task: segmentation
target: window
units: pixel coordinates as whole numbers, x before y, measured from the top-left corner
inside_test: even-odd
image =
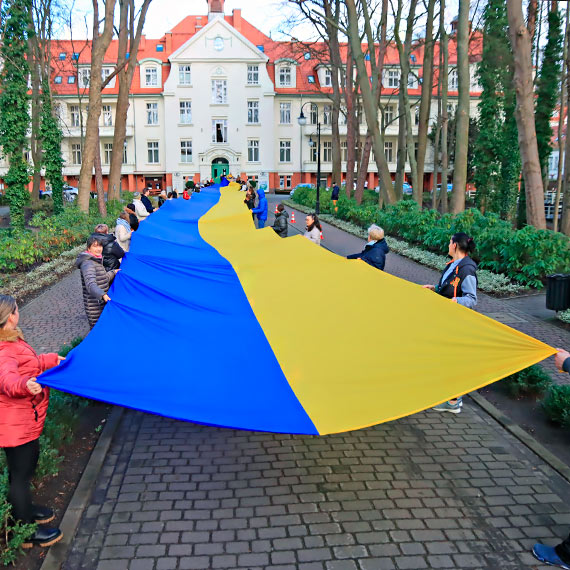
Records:
[[[315,141],[310,141],[309,144],[309,158],[310,162],[317,162],[318,153],[318,149],[317,145]]]
[[[280,162],[291,162],[291,142],[287,140],[281,140],[280,143]]]
[[[342,141],[341,144],[341,161],[346,162],[347,162],[348,158],[348,146],[346,141]]]
[[[394,107],[391,105],[386,105],[384,109],[384,126],[388,126],[394,119]]]
[[[81,165],[82,159],[82,155],[81,144],[72,144],[72,163],[75,165]]]
[[[330,69],[325,69],[324,74],[324,86],[327,87],[331,87],[332,85],[332,73]]]
[[[339,124],[342,125],[347,125],[347,110],[343,108],[342,107],[339,113]]]
[[[157,44],[156,47],[156,52],[163,52],[164,50],[164,45],[160,44]]]
[[[308,75],[308,83],[310,84],[314,84],[315,82],[315,76],[313,75]]]
[[[408,78],[407,85],[408,89],[418,89],[418,79],[414,73],[410,72],[409,76],[408,74]]]
[[[248,108],[248,117],[247,122],[250,124],[255,124],[259,123],[259,101],[255,100],[251,100],[247,102]]]
[[[56,76],[54,79],[54,83],[57,84],[61,84],[62,82],[62,76]]]
[[[72,55],[72,60],[73,60],[77,61],[79,58],[79,54],[75,52]]]
[[[212,143],[227,143],[228,139],[227,134],[227,119],[212,119]]]
[[[259,83],[259,66],[257,65],[248,65],[247,68],[247,84],[250,85],[258,85]]]
[[[123,149],[123,161],[122,159],[123,164],[126,164],[128,161],[128,143],[125,141]]]
[[[310,109],[310,114],[309,121],[310,119],[310,124],[315,125],[317,124],[318,120],[318,109],[316,106],[312,105]]]
[[[145,87],[158,87],[158,71],[157,67],[145,67]]]
[[[328,105],[324,105],[323,116],[323,124],[326,125],[330,125],[332,122],[332,106]]]
[[[110,105],[103,105],[103,125],[106,126],[112,126],[113,123],[112,118],[112,110]]]
[[[290,189],[291,187],[291,182],[292,176],[290,175],[280,175],[279,178],[279,183],[280,189]]]
[[[191,101],[180,101],[179,105],[180,113],[180,124],[191,124],[192,122]]]
[[[248,162],[259,162],[259,140],[255,139],[249,139],[248,142]]]
[[[391,142],[385,142],[384,145],[384,149],[385,155],[387,162],[393,162],[393,143]]]
[[[280,103],[280,124],[291,124],[291,104],[290,102],[286,102],[284,103]]]
[[[104,164],[109,165],[111,162],[112,156],[113,144],[111,143],[105,143],[104,146]]]
[[[191,67],[188,63],[183,65],[179,65],[179,84],[182,85],[191,85]]]
[[[191,163],[193,159],[192,152],[192,140],[180,140],[180,163]]]
[[[146,103],[147,117],[147,125],[158,125],[158,103]]]
[[[414,111],[414,121],[416,126],[419,125],[420,115],[420,110],[419,106],[415,106]]]
[[[323,161],[326,162],[332,162],[332,142],[330,141],[324,141],[323,144]]]
[[[76,80],[76,78],[73,74],[72,76],[68,76],[67,81],[68,84],[75,84]]]
[[[147,141],[147,151],[148,155],[147,162],[150,164],[155,164],[159,163],[159,145],[158,141]]]
[[[79,127],[80,125],[80,110],[79,106],[75,105],[71,105],[70,108],[71,126],[74,127]]]
[[[386,72],[386,87],[391,88],[398,88],[400,83],[400,69],[388,69]]]
[[[455,107],[452,103],[448,103],[447,106],[447,112],[449,116],[449,118],[452,118],[455,113]]]
[[[217,79],[212,81],[212,103],[217,104],[223,104],[227,103],[227,80],[222,80]]]
[[[64,60],[66,59],[66,53],[64,52],[60,52],[59,55],[59,59],[63,61]]]
[[[279,73],[279,85],[282,87],[292,87],[292,69],[289,64],[285,64],[280,66]]]
[[[449,71],[448,86],[448,90],[451,91],[457,91],[458,89],[458,76],[456,68]]]
[[[103,68],[102,71],[102,79],[103,83],[111,74],[113,69],[109,68]]]
[[[88,88],[90,83],[90,78],[91,72],[90,68],[83,68],[79,70],[79,84],[80,88]]]

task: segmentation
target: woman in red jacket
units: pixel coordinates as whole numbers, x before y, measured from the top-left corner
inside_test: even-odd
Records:
[[[25,523],[49,523],[55,516],[51,509],[33,505],[30,492],[30,482],[34,474],[39,456],[39,438],[43,429],[48,406],[49,390],[38,383],[36,377],[44,371],[57,365],[63,358],[54,353],[39,355],[24,341],[22,331],[18,328],[19,314],[15,299],[9,296],[0,295],[0,445],[6,453],[10,485],[8,499],[12,506],[12,517]],[[34,534],[23,546],[30,547],[34,545],[49,546],[62,539],[62,532],[57,528],[39,526]]]

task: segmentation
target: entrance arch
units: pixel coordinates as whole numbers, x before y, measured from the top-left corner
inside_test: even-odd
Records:
[[[228,159],[222,157],[218,157],[213,160],[211,166],[211,176],[214,180],[215,183],[220,183],[220,179],[222,175],[229,175],[229,163]]]

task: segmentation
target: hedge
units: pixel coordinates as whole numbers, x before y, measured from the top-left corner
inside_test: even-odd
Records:
[[[495,214],[482,214],[478,209],[470,209],[456,215],[448,214],[441,215],[436,210],[420,209],[414,200],[404,200],[380,209],[371,199],[372,191],[360,207],[354,200],[341,195],[337,205],[339,211],[335,214],[329,191],[321,191],[321,212],[331,214],[365,228],[374,223],[382,226],[388,235],[401,238],[426,250],[441,253],[446,253],[451,235],[457,232],[465,232],[474,238],[477,248],[473,256],[480,268],[504,274],[515,282],[539,289],[543,287],[546,276],[553,273],[570,272],[570,239],[563,234],[527,226],[519,230],[514,229],[511,224]],[[295,202],[307,206],[314,206],[316,198],[316,190],[305,187],[298,187],[292,198]]]

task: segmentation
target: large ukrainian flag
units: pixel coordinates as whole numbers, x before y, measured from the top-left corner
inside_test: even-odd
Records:
[[[281,240],[271,229],[255,230],[241,193],[232,185],[221,190],[210,188],[192,196],[191,201],[171,200],[141,224],[110,292],[111,300],[95,328],[61,366],[40,376],[41,383],[61,390],[170,417],[205,424],[271,432],[325,434],[357,429],[409,415],[480,387],[544,359],[556,352],[548,345],[419,287],[362,263],[350,262],[299,236]]]

